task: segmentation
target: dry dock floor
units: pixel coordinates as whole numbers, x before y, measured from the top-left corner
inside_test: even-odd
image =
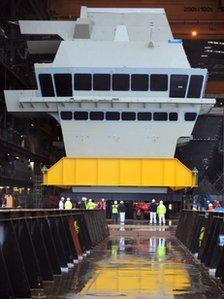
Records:
[[[195,260],[193,256],[187,251],[184,248],[174,236],[175,229],[175,225],[165,226],[158,226],[136,223],[127,225],[121,231],[119,225],[109,225],[110,231],[110,238],[92,251],[91,254],[71,270],[60,277],[56,277],[56,282],[51,284],[45,284],[45,293],[48,299],[71,298],[125,298],[129,299],[162,298],[224,298],[224,294],[222,289],[217,281],[209,276],[208,271]]]

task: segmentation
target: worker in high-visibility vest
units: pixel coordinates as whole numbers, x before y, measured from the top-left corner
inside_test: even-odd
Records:
[[[163,205],[163,201],[160,201],[158,206],[157,207],[157,214],[159,218],[159,225],[161,225],[163,223],[165,226],[165,220],[166,208],[164,204]]]
[[[73,206],[71,201],[69,197],[66,199],[66,201],[64,207],[65,210],[71,210]]]
[[[95,209],[96,205],[95,204],[92,200],[93,199],[89,199],[86,205],[86,209],[88,210],[92,210]]]
[[[112,204],[112,217],[113,223],[118,223],[118,205],[117,201],[113,201],[115,202]]]

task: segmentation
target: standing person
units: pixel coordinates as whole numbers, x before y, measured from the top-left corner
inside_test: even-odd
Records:
[[[215,200],[213,203],[213,207],[214,209],[218,208],[222,207],[221,206],[218,200]]]
[[[214,208],[212,203],[210,202],[209,201],[208,207],[208,211],[214,211]]]
[[[89,199],[86,205],[86,209],[89,210],[93,210],[95,207],[96,206],[92,199]]]
[[[8,208],[13,208],[13,198],[11,194],[12,193],[7,192],[7,194],[5,196],[5,207]]]
[[[158,206],[157,207],[157,212],[159,219],[159,225],[161,225],[163,223],[165,226],[165,220],[166,208],[164,204],[163,205],[163,201],[160,201]]]
[[[149,206],[150,214],[150,224],[154,223],[155,225],[156,223],[156,219],[157,205],[154,198],[153,200],[152,198],[152,201]]]
[[[59,210],[63,210],[64,208],[64,197],[61,197],[59,203]]]
[[[120,219],[120,224],[123,225],[124,225],[125,221],[125,217],[126,209],[125,205],[123,201],[121,201],[118,207]]]
[[[6,195],[4,192],[1,198],[1,207],[4,208],[6,207],[7,201]]]
[[[104,198],[102,198],[100,202],[98,204],[98,208],[102,210],[106,211],[106,203]]]
[[[116,223],[117,225],[118,219],[118,205],[117,201],[114,201],[113,205],[112,203],[112,215],[113,223],[115,224]]]
[[[86,204],[87,198],[86,197],[82,197],[80,205],[80,209],[86,209]]]
[[[71,210],[73,206],[71,201],[69,197],[66,199],[65,205],[64,206],[65,210]]]

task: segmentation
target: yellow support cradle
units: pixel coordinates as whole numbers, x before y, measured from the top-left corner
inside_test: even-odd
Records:
[[[191,171],[176,158],[86,158],[64,157],[44,173],[44,185],[50,185],[67,187],[70,186],[97,186],[148,187],[169,187],[173,189],[191,188],[196,187],[197,177],[196,173]]]

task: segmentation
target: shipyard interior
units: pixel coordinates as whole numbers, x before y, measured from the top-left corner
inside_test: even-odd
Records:
[[[224,1],[220,0],[159,0],[125,1],[23,0],[0,0],[0,298],[44,298],[48,299],[71,298],[223,298],[224,294],[224,62]]]

